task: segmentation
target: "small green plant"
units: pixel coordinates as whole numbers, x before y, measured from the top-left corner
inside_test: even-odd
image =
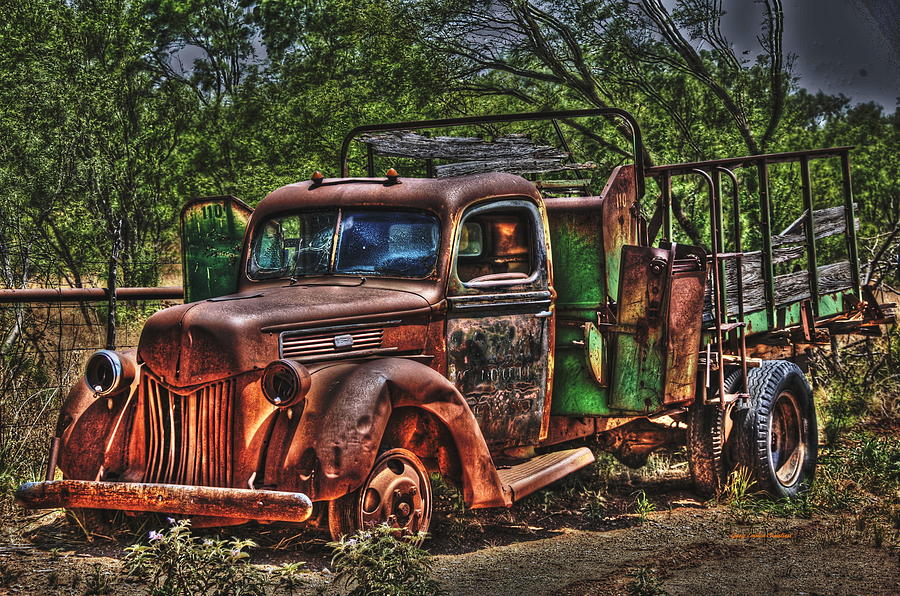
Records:
[[[627,593],[632,596],[660,596],[666,594],[660,585],[654,569],[642,567],[632,571],[629,575],[633,580],[627,584]]]
[[[298,562],[286,563],[273,570],[277,586],[285,591],[292,596],[295,588],[302,584],[303,575],[307,572],[306,563],[302,561],[296,561]]]
[[[583,516],[591,521],[596,521],[601,519],[606,515],[607,507],[607,500],[605,492],[601,490],[583,489],[580,495],[582,505],[580,510]]]
[[[421,534],[413,537],[397,538],[395,529],[384,525],[343,537],[340,541],[329,543],[333,550],[332,565],[336,574],[335,582],[350,596],[406,596],[421,596],[439,593],[437,584],[430,576],[431,563],[428,553],[420,548],[425,535]]]
[[[169,520],[170,527],[161,531],[150,531],[148,543],[134,545],[126,548],[127,554],[124,561],[126,571],[129,576],[146,579],[152,595],[157,596],[230,594],[235,596],[264,594],[266,581],[262,572],[249,564],[249,555],[244,550],[255,545],[252,541],[233,538],[229,540],[202,538],[192,535],[189,520]]]
[[[85,581],[86,586],[83,592],[84,596],[100,596],[112,593],[112,588],[110,574],[108,571],[103,570],[102,565],[97,563],[92,566],[92,571],[87,577]]]
[[[635,506],[634,504],[635,512],[638,516],[639,520],[643,523],[648,517],[652,513],[656,510],[656,506],[649,500],[645,491],[641,490],[636,493]]]
[[[435,501],[449,503],[451,512],[458,516],[463,516],[467,514],[467,511],[463,494],[457,487],[451,484],[440,474],[435,473],[430,475],[433,493]]]

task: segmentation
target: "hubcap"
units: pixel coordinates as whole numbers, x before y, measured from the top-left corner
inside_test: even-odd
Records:
[[[430,485],[423,469],[401,450],[394,450],[384,454],[376,464],[369,477],[361,496],[358,513],[362,527],[371,527],[385,523],[405,533],[414,534],[420,531],[427,531],[431,514],[431,502]]]
[[[769,422],[770,452],[770,463],[777,479],[782,486],[790,486],[796,483],[801,473],[806,454],[805,430],[802,415],[797,397],[789,391],[783,391],[776,399]]]

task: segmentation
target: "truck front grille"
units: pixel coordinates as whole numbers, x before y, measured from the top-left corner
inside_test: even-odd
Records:
[[[232,379],[213,383],[189,394],[179,394],[168,389],[147,373],[142,377],[142,391],[146,424],[147,462],[143,482],[226,487],[231,485],[232,477],[231,454],[231,430],[236,382]]]
[[[315,330],[286,332],[281,334],[280,343],[281,357],[308,361],[324,359],[337,355],[351,355],[356,352],[360,352],[381,348],[385,329],[381,327],[365,327],[361,328],[320,332]]]

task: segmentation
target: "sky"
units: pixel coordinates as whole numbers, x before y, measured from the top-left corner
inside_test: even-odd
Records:
[[[813,92],[820,90],[830,94],[842,94],[852,99],[854,103],[872,101],[879,103],[890,113],[897,107],[900,94],[900,0],[782,0],[785,12],[783,46],[786,53],[794,54],[793,74],[800,77],[799,84]],[[733,44],[739,56],[745,49],[757,54],[759,46],[755,39],[762,19],[762,7],[752,0],[724,0],[723,31]]]

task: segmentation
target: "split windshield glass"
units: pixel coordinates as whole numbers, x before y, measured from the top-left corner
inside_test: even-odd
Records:
[[[315,275],[344,274],[421,278],[430,275],[434,269],[439,241],[439,223],[435,216],[420,212],[390,210],[341,210],[336,209],[293,213],[270,218],[256,229],[249,267],[250,277],[254,279],[287,278]]]

